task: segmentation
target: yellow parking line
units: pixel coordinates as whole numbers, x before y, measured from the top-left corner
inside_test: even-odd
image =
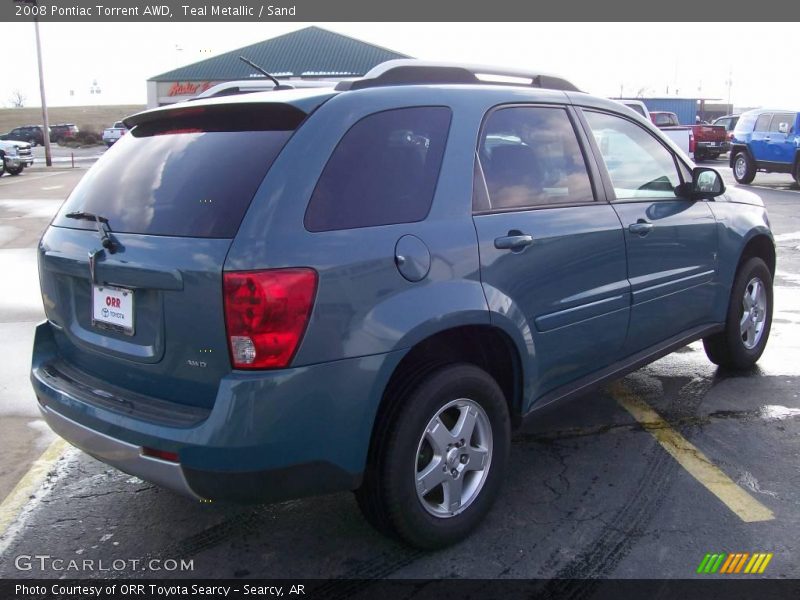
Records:
[[[717,497],[731,510],[745,522],[755,522],[771,520],[775,518],[771,510],[759,502],[740,487],[715,465],[701,451],[668,425],[666,421],[644,401],[629,390],[619,381],[611,386],[612,397],[624,408],[653,436],[666,451],[698,481]]]
[[[4,535],[8,528],[16,519],[20,512],[28,502],[31,496],[41,485],[54,464],[68,445],[63,439],[59,438],[53,441],[50,445],[34,463],[28,471],[3,501],[0,505],[0,536]]]

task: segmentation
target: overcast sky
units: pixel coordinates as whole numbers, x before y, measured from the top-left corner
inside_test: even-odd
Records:
[[[748,23],[631,23],[474,23],[164,23],[42,23],[41,30],[48,104],[52,106],[96,104],[145,104],[147,77],[313,24],[419,58],[486,63],[538,69],[563,76],[590,93],[603,96],[670,95],[728,99],[730,78],[730,99],[736,107],[779,106],[797,108],[798,90],[792,62],[767,61],[763,46],[758,52],[732,51],[728,40],[741,39],[753,31]],[[0,79],[0,106],[9,106],[12,93],[18,89],[26,98],[26,106],[40,105],[33,23],[0,23],[5,58]],[[796,37],[796,23],[759,24],[772,40],[790,40]],[[101,93],[90,93],[93,87]]]

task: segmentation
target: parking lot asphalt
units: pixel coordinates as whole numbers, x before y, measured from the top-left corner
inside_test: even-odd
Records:
[[[474,536],[451,548],[433,553],[412,550],[379,536],[363,520],[350,493],[251,507],[195,503],[110,468],[75,450],[54,449],[32,481],[44,483],[6,512],[5,534],[0,539],[0,577],[307,577],[360,579],[465,577],[476,578],[692,578],[706,553],[766,552],[774,555],[762,577],[800,577],[800,397],[800,191],[786,175],[759,175],[751,188],[766,201],[778,247],[774,323],[768,348],[754,372],[726,373],[707,361],[700,343],[691,345],[605,388],[540,416],[515,435],[508,477],[496,506]],[[82,171],[32,172],[0,180],[0,266],[13,270],[1,282],[0,334],[3,338],[0,401],[0,474],[9,473],[11,460],[22,460],[27,468],[51,440],[36,418],[34,395],[26,387],[31,328],[42,312],[33,293],[37,279],[30,260],[39,233]],[[553,591],[581,597],[594,583],[585,581],[552,581]],[[17,558],[37,555],[65,560],[60,570],[50,560],[31,564]],[[0,479],[0,499],[10,492],[20,473]],[[725,158],[702,164],[718,168],[729,184],[733,184]],[[192,570],[164,570],[168,559],[191,561]],[[369,595],[369,581],[361,581],[341,593]],[[8,431],[24,428],[33,431],[25,440],[6,437]],[[65,571],[63,565],[74,559],[91,567]],[[18,443],[25,449],[9,460],[8,449]]]

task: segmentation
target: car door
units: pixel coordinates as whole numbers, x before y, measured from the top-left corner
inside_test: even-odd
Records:
[[[595,140],[597,150],[601,155],[614,195],[612,203],[624,228],[628,261],[628,276],[631,286],[632,300],[630,326],[624,350],[630,354],[657,344],[710,320],[715,296],[714,283],[716,274],[717,236],[714,216],[706,202],[690,200],[676,196],[675,188],[691,176],[688,169],[653,133],[620,115],[585,109],[583,114]]]
[[[757,117],[749,146],[755,160],[760,162],[765,161],[771,161],[770,154],[768,147],[768,141],[770,136],[769,129],[772,118],[772,113],[763,113]]]
[[[794,162],[795,154],[797,147],[793,142],[794,134],[795,114],[789,113],[775,113],[772,118],[766,142],[769,161],[777,163],[790,164]]]
[[[586,138],[576,133],[574,113],[565,107],[536,105],[498,107],[487,115],[479,142],[476,173],[474,222],[479,240],[482,282],[494,319],[504,318],[520,331],[536,356],[530,368],[534,398],[618,359],[628,322],[630,300],[623,236],[618,218],[595,185],[600,180],[595,162],[586,160]]]

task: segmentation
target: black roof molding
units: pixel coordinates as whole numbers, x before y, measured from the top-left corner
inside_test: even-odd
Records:
[[[537,71],[493,66],[417,60],[413,59],[399,59],[387,61],[376,66],[359,79],[340,82],[335,89],[340,91],[399,85],[452,84],[474,84],[525,86],[566,91],[581,92],[578,88],[566,79]]]

